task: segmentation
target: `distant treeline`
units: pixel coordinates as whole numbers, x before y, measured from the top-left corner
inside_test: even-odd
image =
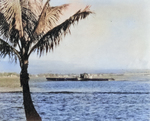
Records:
[[[31,78],[34,77],[32,78],[37,77],[49,77],[53,78],[58,77],[62,78],[67,77],[65,78],[69,77],[72,78],[76,77],[74,78],[79,77],[84,74],[85,75],[88,77],[93,77],[94,78],[108,76],[122,76],[125,74],[100,74],[102,73],[96,74],[90,74],[86,73],[80,74],[59,74],[55,73],[57,74],[51,73],[45,73],[41,74],[29,74],[29,75]],[[19,73],[11,72],[3,72],[5,73],[0,73],[0,77],[20,77],[20,74]]]
[[[14,72],[7,72],[9,73],[5,72],[4,73],[0,73],[0,77],[19,77],[19,74],[18,74]]]
[[[66,75],[62,74],[54,74],[49,73],[45,74],[31,74],[28,76],[33,77],[68,77],[66,76],[71,77],[76,77],[79,75],[73,74],[64,74]],[[0,77],[20,77],[20,74],[13,72],[3,72],[5,73],[0,73]]]

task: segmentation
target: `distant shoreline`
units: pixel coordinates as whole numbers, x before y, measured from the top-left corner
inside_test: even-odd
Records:
[[[116,81],[141,81],[148,80],[149,82],[150,78],[150,73],[149,71],[147,72],[135,72],[137,73],[131,72],[121,73],[117,74],[119,73],[113,73],[105,74],[107,73],[103,74],[104,73],[100,74],[89,74],[93,76],[94,79],[95,77],[102,78],[112,78]],[[22,88],[20,86],[20,79],[19,74],[15,73],[0,73],[0,92],[3,92],[22,91]],[[46,78],[56,78],[60,77],[58,78],[64,77],[62,78],[67,77],[77,77],[77,73],[76,75],[74,74],[65,74],[67,75],[61,74],[40,74],[38,75],[30,75],[30,80],[33,81],[42,81],[40,80],[46,81]],[[87,81],[91,81],[89,80],[84,80]],[[43,79],[40,79],[41,78]]]

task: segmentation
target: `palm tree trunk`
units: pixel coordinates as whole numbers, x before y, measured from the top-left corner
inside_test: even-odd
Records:
[[[28,63],[26,63],[27,61],[26,62],[24,61],[25,62],[20,65],[22,65],[21,68],[20,78],[21,84],[23,91],[23,99],[24,103],[23,101],[25,112],[25,113],[27,121],[41,121],[41,118],[34,107],[31,96],[30,92],[29,83],[29,75],[27,71],[28,67]]]

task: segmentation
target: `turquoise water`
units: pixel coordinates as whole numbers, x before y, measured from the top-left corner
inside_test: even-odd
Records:
[[[73,81],[61,82],[52,82],[42,79],[38,81],[31,81],[30,83],[32,94],[33,101],[36,108],[43,120],[44,121],[150,121],[150,81],[146,80],[146,81],[112,81],[94,82],[90,81],[86,82],[77,82]],[[0,121],[25,121],[25,117],[22,98],[22,93],[18,92],[13,92],[9,93],[0,93]]]

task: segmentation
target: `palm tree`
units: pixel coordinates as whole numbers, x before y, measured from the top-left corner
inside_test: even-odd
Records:
[[[31,54],[31,53],[35,52],[40,56],[45,53],[47,53],[51,50],[52,50],[54,46],[58,45],[60,41],[62,36],[64,36],[68,33],[70,33],[70,26],[73,25],[81,19],[85,19],[88,15],[92,13],[89,8],[89,6],[86,6],[84,10],[80,10],[59,25],[57,23],[63,10],[67,8],[69,4],[60,5],[62,6],[51,7],[49,3],[50,0],[48,0],[44,2],[44,0],[0,0],[0,57],[5,58],[7,55],[13,61],[17,62],[18,59],[19,61],[21,70],[20,75],[20,81],[23,91],[23,95],[24,107],[27,121],[34,120],[39,121],[42,119],[41,118],[35,109],[31,98],[29,86],[28,82],[29,80],[28,68],[29,58]]]

